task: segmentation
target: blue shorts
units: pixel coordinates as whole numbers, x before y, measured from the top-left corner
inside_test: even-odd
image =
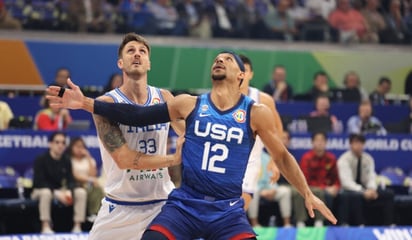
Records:
[[[190,240],[198,238],[214,240],[242,239],[255,237],[256,235],[249,223],[245,212],[243,208],[244,203],[243,199],[239,198],[220,200],[202,199],[193,196],[193,192],[189,192],[181,188],[172,191],[166,203],[157,217],[153,220],[148,229],[163,233],[170,240],[176,239],[181,240]]]

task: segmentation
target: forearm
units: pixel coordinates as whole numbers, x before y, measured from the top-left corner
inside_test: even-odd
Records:
[[[312,193],[300,168],[293,156],[288,152],[286,152],[285,151],[284,158],[279,161],[278,162],[278,166],[280,170],[283,175],[291,185],[293,185],[301,195],[301,196],[305,198],[310,195],[312,194]]]
[[[129,104],[115,103],[110,103],[99,101],[95,101],[89,98],[85,98],[83,102],[83,109],[87,111],[92,112],[108,119],[112,121],[120,123],[125,125],[136,126],[141,127],[154,124],[161,123],[169,122],[170,120],[168,109],[166,103],[162,104],[157,104],[152,106],[144,107],[136,105]]]
[[[175,166],[179,164],[179,158],[175,154],[165,155],[149,155],[136,151],[130,149],[125,151],[120,149],[112,154],[113,158],[120,169],[133,169],[137,170],[152,169]]]

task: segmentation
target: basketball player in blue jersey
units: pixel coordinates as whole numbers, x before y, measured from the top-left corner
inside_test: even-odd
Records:
[[[166,151],[169,123],[165,123],[136,127],[113,123],[107,119],[98,115],[93,116],[99,137],[100,150],[106,179],[104,188],[107,196],[102,200],[102,206],[90,232],[89,239],[101,240],[118,238],[123,239],[140,239],[147,226],[160,211],[167,197],[174,187],[169,175],[167,165],[154,166],[138,169],[127,161],[127,157],[139,157],[136,151],[149,154],[164,155]],[[117,66],[122,70],[123,82],[122,86],[113,90],[98,98],[100,101],[121,103],[145,106],[162,103],[173,98],[172,94],[168,91],[148,85],[147,73],[150,69],[150,48],[148,43],[142,36],[132,33],[125,35],[119,47]],[[132,154],[121,154],[121,148],[127,148],[128,152],[136,152]],[[181,133],[183,129],[174,128],[176,132]]]
[[[249,58],[243,55],[239,55],[244,65],[245,69],[245,75],[242,83],[240,89],[241,93],[253,99],[256,103],[260,103],[265,105],[272,111],[274,118],[275,126],[279,137],[282,136],[278,133],[283,133],[283,128],[281,119],[276,109],[275,103],[272,97],[265,93],[260,91],[256,88],[250,86],[250,82],[253,77],[253,68],[252,63]],[[243,191],[242,196],[245,202],[244,210],[247,210],[252,199],[253,194],[257,191],[257,184],[261,169],[261,158],[263,151],[264,146],[262,141],[257,137],[253,148],[250,154],[248,163],[244,178],[242,187]],[[274,162],[275,161],[269,161],[269,165],[265,168],[272,173],[271,178],[272,183],[276,182],[280,176],[279,170]]]
[[[195,238],[214,239],[257,239],[248,221],[243,207],[244,203],[241,197],[242,191],[242,181],[256,136],[260,137],[282,173],[304,198],[310,216],[314,218],[314,209],[316,209],[335,225],[337,220],[323,202],[312,193],[295,159],[287,150],[278,136],[273,118],[273,113],[264,104],[255,104],[253,100],[240,92],[239,88],[244,77],[244,66],[238,55],[231,52],[222,52],[216,56],[211,69],[212,87],[211,92],[200,96],[180,95],[163,104],[146,107],[127,104],[109,104],[84,97],[78,86],[68,81],[71,90],[52,86],[48,88],[48,98],[54,107],[63,107],[73,109],[83,109],[124,124],[140,126],[163,122],[175,121],[183,119],[186,121],[185,143],[182,149],[182,161],[183,173],[181,187],[172,191],[160,214],[152,222],[143,235],[142,240],[191,239]],[[139,164],[139,158],[134,163]]]

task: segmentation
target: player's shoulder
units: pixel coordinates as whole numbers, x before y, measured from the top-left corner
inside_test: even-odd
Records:
[[[262,103],[258,103],[254,102],[251,108],[251,113],[254,117],[254,119],[258,119],[262,120],[262,118],[265,118],[271,111],[269,107],[266,104]]]
[[[274,99],[273,98],[273,97],[266,93],[261,91],[259,91],[259,94],[260,102],[267,105],[274,105],[275,103]]]
[[[113,103],[114,101],[114,99],[110,96],[106,94],[104,95],[102,95],[96,98],[96,100],[105,102],[109,102]]]
[[[198,97],[196,96],[195,96],[188,94],[180,94],[176,96],[175,95],[175,100],[179,102],[183,102],[187,101],[190,102],[194,102],[196,101]]]

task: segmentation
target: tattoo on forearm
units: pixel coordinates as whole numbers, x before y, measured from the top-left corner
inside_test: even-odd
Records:
[[[99,137],[103,143],[107,151],[112,152],[114,151],[126,143],[126,141],[119,127],[116,123],[110,121],[100,116],[94,116],[97,129],[98,129],[98,133]]]

